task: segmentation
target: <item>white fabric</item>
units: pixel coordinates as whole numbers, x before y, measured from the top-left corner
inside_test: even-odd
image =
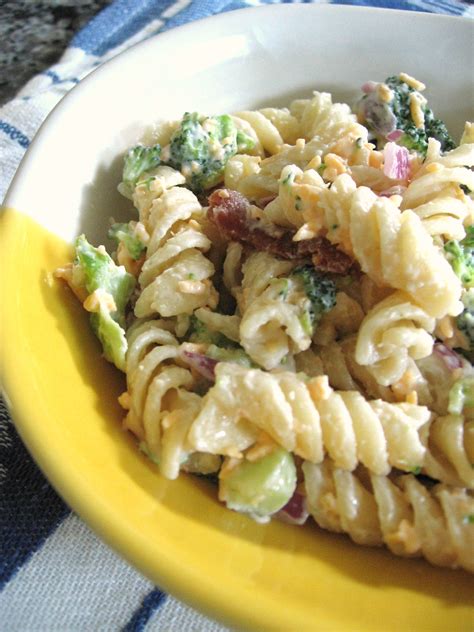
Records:
[[[0,594],[0,630],[7,632],[80,632],[96,630],[102,632],[116,632],[126,625],[132,613],[138,609],[142,600],[154,587],[152,583],[131,567],[123,559],[101,542],[89,528],[76,516],[71,514],[59,526],[46,542],[17,573]],[[155,613],[146,625],[147,632],[192,632],[224,632],[229,629],[211,620],[169,596],[165,603]]]

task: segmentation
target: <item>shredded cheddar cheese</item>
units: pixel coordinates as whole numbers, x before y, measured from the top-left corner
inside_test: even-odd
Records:
[[[399,74],[399,79],[414,89],[420,92],[424,90],[426,88],[425,84],[415,78],[411,76],[406,73],[403,72]]]

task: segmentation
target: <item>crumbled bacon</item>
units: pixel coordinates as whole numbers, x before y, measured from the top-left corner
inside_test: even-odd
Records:
[[[249,231],[249,219],[248,210],[249,204],[245,197],[238,192],[226,189],[220,189],[211,193],[208,198],[209,209],[208,210],[208,217],[220,230],[229,239],[235,241],[241,241],[246,236]]]
[[[208,199],[208,217],[224,235],[228,239],[250,245],[260,251],[265,251],[285,259],[299,259],[311,256],[315,267],[326,272],[347,273],[352,264],[352,260],[323,237],[317,237],[307,240],[293,241],[294,232],[286,231],[275,226],[258,225],[258,221],[251,217],[249,202],[245,197],[236,191],[228,189],[220,189],[212,193]]]
[[[330,242],[323,238],[317,251],[312,254],[312,262],[315,268],[326,272],[330,272],[338,274],[346,274],[352,266],[353,262],[350,257],[333,246]]]

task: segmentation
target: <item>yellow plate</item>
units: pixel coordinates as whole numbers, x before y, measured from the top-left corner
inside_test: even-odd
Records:
[[[332,80],[342,92],[370,78],[379,79],[399,69],[435,82],[442,56],[421,62],[421,41],[439,38],[449,25],[456,60],[465,59],[468,29],[458,21],[431,20],[432,16],[329,7],[291,7],[234,13],[151,40],[88,78],[63,101],[35,139],[7,199],[13,209],[4,210],[0,225],[0,251],[2,255],[1,347],[4,390],[15,422],[26,444],[56,489],[101,537],[159,585],[208,614],[232,625],[259,630],[466,630],[471,627],[472,578],[462,571],[439,570],[422,561],[398,559],[386,551],[357,547],[345,537],[328,534],[311,525],[297,528],[276,522],[260,526],[244,516],[225,510],[217,501],[213,486],[190,475],[170,483],[159,476],[154,465],[139,453],[133,440],[121,430],[122,412],[115,400],[124,388],[123,378],[101,358],[99,346],[89,329],[86,316],[68,289],[53,279],[51,271],[71,258],[71,238],[84,228],[99,240],[104,221],[120,202],[113,192],[120,172],[116,158],[137,132],[138,121],[150,120],[150,105],[141,103],[169,91],[176,77],[163,75],[159,87],[151,87],[142,65],[172,51],[192,49],[199,77],[187,72],[187,87],[180,87],[169,109],[179,111],[196,106],[205,111],[229,111],[263,102],[270,103],[277,91],[285,102],[289,93],[307,94],[307,87],[331,86],[332,64],[339,63],[339,77]],[[378,34],[383,25],[386,35],[380,61],[344,69],[341,60],[355,51],[354,33]],[[332,59],[309,80],[308,73],[315,45],[325,47],[333,41]],[[441,112],[452,102],[452,88],[461,85],[459,69],[442,76],[451,93],[440,97]],[[216,66],[210,54],[223,39],[225,32],[227,57]],[[274,87],[275,67],[276,60],[281,71],[281,86]],[[138,110],[131,110],[132,99],[122,87],[128,82]],[[108,106],[107,116],[97,115],[97,103]],[[186,54],[174,64],[186,73]],[[243,64],[254,73],[230,74]],[[224,92],[220,97],[215,90],[217,79]],[[77,126],[79,114],[89,125]],[[140,85],[147,87],[139,99]],[[287,34],[299,32],[298,40]]]

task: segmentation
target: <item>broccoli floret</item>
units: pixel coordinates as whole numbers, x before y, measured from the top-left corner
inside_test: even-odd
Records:
[[[76,240],[76,256],[74,261],[75,279],[81,279],[81,284],[90,295],[98,290],[111,296],[117,310],[111,312],[102,300],[98,299],[98,311],[93,312],[90,319],[92,328],[102,344],[105,357],[116,365],[118,369],[125,370],[125,355],[127,348],[127,342],[125,336],[125,309],[135,285],[135,278],[126,272],[123,266],[117,266],[104,248],[96,248],[90,245],[83,234]]]
[[[379,92],[375,90],[363,96],[359,102],[358,107],[369,129],[385,140],[388,135],[396,130],[400,130],[404,133],[396,142],[425,156],[427,150],[429,138],[434,138],[441,142],[441,151],[449,151],[456,146],[445,125],[440,119],[435,118],[432,111],[421,98],[420,105],[424,115],[424,127],[418,127],[412,117],[410,109],[410,101],[411,95],[418,92],[395,75],[386,79],[384,83],[389,87],[392,93],[392,99],[387,102],[380,97]]]
[[[460,279],[467,291],[462,295],[462,301],[464,305],[464,309],[456,320],[457,326],[466,339],[468,349],[459,349],[470,361],[474,361],[474,226],[470,226],[466,232],[466,236],[463,240],[459,241],[452,240],[445,245],[445,250],[448,260],[451,264],[455,273]]]
[[[162,147],[158,144],[151,146],[137,145],[131,148],[125,155],[122,182],[119,189],[126,197],[130,197],[140,178],[163,163],[181,171],[186,178],[188,186],[196,193],[214,186],[221,180],[225,166],[229,158],[237,153],[251,150],[255,144],[252,138],[237,129],[231,117],[227,115],[208,117],[188,112],[184,115],[178,128],[172,135],[169,146],[162,153]],[[152,173],[149,179],[153,179]]]
[[[237,153],[244,153],[252,150],[255,146],[255,141],[250,137],[246,134],[240,130],[238,130],[236,135],[237,149]]]
[[[122,180],[125,185],[134,188],[138,181],[141,175],[158,166],[161,160],[161,146],[158,144],[153,146],[136,145],[128,151],[124,159],[124,163]]]
[[[114,240],[118,246],[121,243],[123,243],[131,257],[135,260],[138,260],[146,247],[136,234],[133,223],[114,223],[108,232],[108,237]]]
[[[210,331],[203,322],[198,319],[195,315],[191,315],[190,324],[187,337],[190,342],[208,345],[205,354],[206,357],[219,362],[229,362],[242,365],[248,368],[255,367],[250,358],[239,344],[231,340],[221,333]]]
[[[468,350],[460,349],[472,362],[474,359],[474,288],[470,288],[463,294],[462,301],[464,305],[464,309],[458,317],[456,321],[458,329],[463,333],[469,346]]]
[[[201,321],[193,314],[190,319],[190,325],[187,333],[187,337],[190,342],[214,345],[217,347],[226,348],[238,348],[239,346],[236,342],[232,341],[223,334],[219,332],[213,332]]]
[[[212,117],[205,117],[195,113],[186,112],[179,127],[171,137],[169,165],[181,171],[185,176],[189,186],[194,192],[198,193],[215,185],[220,181],[228,159],[239,151],[250,149],[253,145],[253,141],[243,133],[238,131],[231,117],[227,115]]]
[[[250,358],[241,347],[224,348],[213,344],[211,344],[207,349],[205,353],[209,357],[220,362],[229,362],[238,364],[250,368],[255,366],[252,362]]]
[[[464,408],[474,408],[474,377],[470,376],[457,381],[454,384],[450,390],[449,396],[448,413],[462,415]]]
[[[425,110],[425,129],[427,138],[433,138],[439,141],[441,145],[441,151],[446,152],[455,148],[456,144],[450,135],[445,124],[441,119],[435,118],[431,109],[427,108]]]
[[[460,241],[453,240],[446,243],[444,247],[447,258],[456,274],[466,288],[474,287],[474,225],[467,228],[466,235],[464,239]]]
[[[309,309],[303,318],[302,323],[305,329],[312,332],[317,325],[324,314],[334,307],[336,300],[336,286],[334,282],[326,276],[319,272],[312,265],[305,265],[295,268],[292,273],[292,276],[300,279],[303,285],[304,291],[310,302]]]

